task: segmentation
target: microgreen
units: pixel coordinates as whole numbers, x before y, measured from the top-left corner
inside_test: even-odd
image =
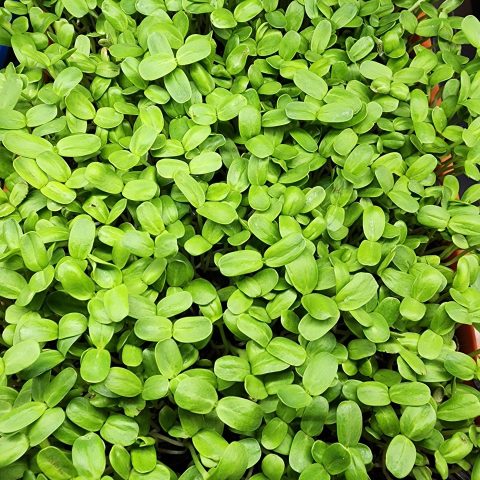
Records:
[[[59,0],[41,3],[7,0],[0,10],[0,43],[11,46],[17,62],[0,71],[0,274],[1,355],[0,360],[0,479],[211,480],[446,479],[459,472],[480,480],[480,432],[474,421],[480,414],[480,395],[472,382],[480,380],[480,364],[473,354],[461,353],[455,334],[458,325],[480,325],[480,190],[477,184],[460,193],[458,174],[480,181],[480,57],[468,59],[462,47],[480,48],[480,20],[453,13],[463,1],[367,0],[213,0]]]

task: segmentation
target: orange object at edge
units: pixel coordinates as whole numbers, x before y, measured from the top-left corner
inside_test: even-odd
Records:
[[[472,325],[463,324],[458,327],[456,333],[460,350],[464,353],[469,355],[480,350],[480,332]],[[438,95],[440,91],[440,85],[435,85],[431,90],[429,99],[432,106],[437,106],[441,105],[442,101]],[[454,172],[453,162],[449,162],[448,168],[439,172],[440,177],[442,177],[453,172]],[[429,49],[433,47],[433,44],[430,38],[428,38],[421,42],[422,46]],[[447,162],[452,159],[451,154],[439,160],[442,164]],[[458,257],[461,253],[461,250],[455,250],[452,255],[452,258]],[[421,12],[416,16],[419,20],[425,16],[425,12]],[[476,353],[473,357],[477,359],[480,358],[480,353]],[[477,417],[476,424],[480,426],[480,417]],[[414,41],[421,40],[416,34],[414,37]],[[456,263],[454,263],[451,268],[456,269]],[[471,382],[466,382],[471,385]]]

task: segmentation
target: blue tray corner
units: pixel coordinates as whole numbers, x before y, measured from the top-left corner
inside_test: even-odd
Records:
[[[10,51],[10,47],[4,46],[0,46],[0,68],[4,68],[7,65]]]

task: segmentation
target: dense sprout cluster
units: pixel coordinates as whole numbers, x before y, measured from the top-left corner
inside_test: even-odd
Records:
[[[458,172],[480,181],[480,61],[461,54],[465,46],[480,48],[480,20],[453,16],[462,0],[405,0],[120,0],[6,0],[0,11],[0,42],[11,45],[17,61],[0,72],[0,176],[5,183],[0,195],[0,284],[2,336],[0,367],[0,479],[229,480],[443,478],[464,470],[472,480],[480,479],[480,432],[473,419],[480,414],[480,395],[469,382],[480,378],[480,367],[473,357],[459,352],[454,333],[458,324],[480,324],[480,245],[479,185],[459,194]]]

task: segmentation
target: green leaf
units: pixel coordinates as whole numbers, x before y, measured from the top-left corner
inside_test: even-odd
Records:
[[[388,196],[396,206],[405,211],[409,213],[415,213],[419,210],[419,206],[418,201],[409,194],[405,192],[392,190],[388,194]]]
[[[218,261],[218,266],[222,275],[229,277],[243,275],[254,272],[261,269],[263,267],[263,263],[261,254],[253,250],[247,250],[243,251],[238,251],[225,254]]]
[[[302,304],[308,313],[314,318],[320,320],[326,320],[331,318],[338,319],[340,314],[337,306],[334,300],[324,295],[316,293],[311,293],[313,294],[305,295],[302,298]]]
[[[271,340],[266,349],[268,353],[285,362],[291,365],[296,366],[300,366],[305,362],[306,358],[306,352],[301,346],[287,338],[276,337]]]
[[[107,350],[101,349],[93,348],[85,351],[81,358],[80,369],[80,375],[87,383],[98,383],[105,380],[110,370],[111,359],[110,354]]]
[[[49,437],[56,431],[58,430],[65,420],[66,416],[64,410],[59,407],[47,409],[43,415],[36,421],[32,424],[28,431],[28,438],[30,446],[35,446],[41,443]]]
[[[149,81],[157,80],[169,74],[178,66],[172,53],[166,52],[159,52],[144,58],[140,63],[138,67],[138,72],[143,79]]]
[[[258,0],[244,0],[239,3],[236,7],[234,11],[234,17],[237,22],[246,22],[252,19],[262,11],[262,3]]]
[[[158,302],[157,307],[157,314],[169,317],[176,315],[180,313],[184,312],[190,308],[193,302],[192,295],[187,291],[178,291],[178,292],[170,294]]]
[[[26,113],[26,124],[30,127],[36,127],[47,123],[51,121],[56,118],[57,114],[57,109],[55,105],[40,104],[33,107],[29,109]],[[25,126],[20,124],[20,126],[13,127],[14,129],[21,128]],[[14,113],[12,111],[11,115]],[[18,124],[20,122],[17,120]]]
[[[164,377],[160,375],[153,375],[146,379],[144,384],[144,388],[142,394],[142,398],[145,400],[156,400],[164,397],[168,394],[169,390],[169,381]]]
[[[328,87],[325,81],[321,77],[314,73],[310,71],[306,70],[298,70],[295,74],[293,79],[296,86],[306,94],[318,100],[322,100],[327,93]]]
[[[101,141],[99,137],[91,134],[75,134],[61,139],[57,144],[57,150],[59,155],[67,157],[76,157],[92,155],[100,149],[101,145]]]
[[[132,445],[137,439],[139,432],[139,426],[135,420],[124,415],[116,414],[112,414],[107,419],[100,431],[101,437],[106,441],[112,444],[126,446]]]
[[[273,450],[280,446],[280,445],[286,437],[288,429],[288,425],[284,421],[277,417],[275,417],[268,421],[262,431],[261,439],[261,443],[263,447],[269,450]]]
[[[13,433],[21,430],[39,419],[46,410],[46,405],[39,402],[29,402],[0,415],[0,432],[3,434]]]
[[[129,315],[129,300],[128,296],[129,292],[126,285],[122,284],[115,287],[111,289],[106,291],[103,300],[106,311],[110,319],[114,322],[118,322],[122,320]]]
[[[3,358],[4,365],[6,375],[11,375],[19,372],[29,367],[39,358],[41,350],[38,342],[31,340],[25,340],[15,344],[6,351]]]
[[[94,433],[88,433],[85,435],[77,438],[73,444],[72,449],[72,462],[78,473],[89,478],[97,478],[102,475],[106,467],[105,446],[100,437]]]
[[[312,397],[306,393],[304,389],[299,385],[287,385],[280,387],[277,393],[278,397],[282,403],[289,407],[297,409],[304,408],[310,404]]]
[[[52,446],[48,446],[44,448],[37,454],[36,459],[38,465],[41,471],[49,478],[53,480],[68,480],[75,477],[78,473],[70,459],[59,448]]]
[[[293,233],[283,238],[270,247],[265,252],[264,257],[266,265],[270,267],[278,267],[283,266],[295,260],[304,251],[306,244],[304,237],[301,234]]]
[[[136,129],[130,141],[129,147],[132,153],[137,156],[140,157],[148,152],[153,145],[157,137],[157,133],[156,129],[148,125],[142,125],[137,129]]]
[[[272,245],[276,242],[280,240],[280,237],[277,226],[269,220],[267,216],[261,214],[255,213],[249,218],[248,223],[249,229],[252,233],[256,237],[268,245]]]
[[[298,431],[295,435],[290,449],[289,456],[289,463],[292,469],[297,472],[300,472],[306,469],[313,461],[311,454],[311,450],[313,445],[313,439],[301,431]]]
[[[96,111],[94,105],[89,101],[87,97],[78,91],[74,90],[69,93],[65,99],[65,103],[68,111],[78,118],[82,120],[92,120],[95,116]]]
[[[91,404],[89,400],[83,397],[77,397],[72,399],[67,406],[66,411],[67,416],[72,422],[88,431],[98,431],[103,425],[107,417],[107,416],[102,410],[98,409]]]
[[[419,406],[424,405],[430,401],[431,393],[428,386],[419,382],[409,382],[407,383],[401,383],[391,386],[389,390],[389,393],[391,401],[402,405]]]
[[[213,480],[220,480],[226,478],[239,480],[242,478],[248,467],[248,453],[241,442],[232,442],[226,448],[223,455],[218,464],[213,470],[210,478]]]
[[[211,202],[207,201],[197,209],[197,214],[222,225],[228,225],[234,222],[238,217],[236,210],[231,205],[226,202]]]
[[[126,30],[128,26],[128,17],[116,2],[109,0],[105,0],[102,4],[102,11],[109,23],[117,30],[121,32]]]
[[[250,373],[250,365],[245,359],[231,355],[225,355],[216,360],[214,366],[214,373],[219,378],[226,381],[243,382]]]
[[[224,8],[217,8],[211,13],[210,18],[213,25],[217,28],[224,28],[222,29],[232,28],[236,26],[236,21],[231,11]]]
[[[89,11],[88,4],[86,0],[80,0],[78,1],[74,0],[62,0],[62,3],[66,10],[73,16],[77,18],[80,18],[86,15]]]
[[[183,362],[181,353],[175,341],[171,339],[167,339],[157,343],[155,350],[155,358],[157,366],[161,374],[168,378],[172,378],[179,374],[183,366]]]
[[[4,436],[0,438],[0,468],[2,468],[10,465],[17,460],[22,457],[29,448],[29,444],[27,436],[23,433],[19,432],[8,436]]]
[[[143,386],[141,381],[132,371],[119,367],[112,367],[109,372],[105,380],[105,385],[111,392],[124,397],[134,397],[138,395],[142,392]]]
[[[358,309],[369,302],[377,293],[378,285],[373,276],[368,273],[356,273],[352,278],[336,295],[335,299],[339,309],[343,311],[350,311]]]
[[[8,131],[4,134],[2,142],[4,147],[11,152],[20,155],[31,158],[35,158],[42,153],[46,151],[52,151],[53,147],[51,143],[44,139],[20,130]]]
[[[53,83],[53,89],[55,93],[59,96],[65,96],[77,85],[81,82],[83,76],[82,71],[78,68],[74,66],[70,66],[60,71],[56,77]],[[67,4],[74,7],[75,2],[72,0],[67,0]],[[86,5],[84,0],[77,3],[81,8]],[[85,13],[86,14],[88,10],[88,7]],[[65,7],[69,10],[70,12],[69,8]]]
[[[188,166],[191,174],[194,175],[201,175],[214,172],[219,170],[222,166],[222,158],[218,153],[214,152],[202,152],[193,158],[192,158]]]
[[[132,180],[126,183],[124,188],[122,194],[126,199],[134,201],[146,201],[150,200],[155,197],[158,192],[158,186],[156,182],[149,180],[145,180],[139,179],[137,180]]]
[[[262,424],[263,414],[261,407],[255,403],[249,400],[240,397],[228,396],[219,400],[216,408],[216,412],[221,421],[231,428],[244,433],[253,432]]]
[[[465,420],[474,418],[480,415],[480,400],[475,396],[471,394],[460,394],[455,394],[448,400],[442,403],[438,408],[437,417],[441,420],[452,422]]]
[[[416,458],[416,452],[415,445],[408,438],[403,435],[397,435],[392,440],[388,446],[386,454],[386,466],[389,472],[396,478],[401,479],[407,477],[414,467]]]
[[[175,401],[178,406],[193,413],[200,414],[208,414],[215,408],[218,398],[215,388],[208,382],[199,378],[191,377],[181,380],[177,385],[174,396]]]
[[[390,404],[390,400],[388,387],[382,383],[374,381],[368,381],[360,384],[357,389],[357,395],[359,400],[366,405],[373,406],[385,406]]]
[[[480,232],[480,222],[477,215],[464,214],[460,214],[452,217],[448,224],[448,228],[457,233],[465,235],[478,235]]]
[[[322,123],[328,124],[333,122],[333,124],[338,123],[346,122],[352,119],[354,115],[354,112],[350,106],[338,103],[330,103],[320,107],[317,112],[317,119]]]
[[[69,392],[75,384],[78,376],[76,370],[71,367],[67,367],[57,374],[51,381],[45,390],[43,397],[44,401],[49,407],[53,407],[59,403]]]
[[[209,136],[211,132],[210,126],[196,125],[190,129],[186,132],[182,139],[182,143],[186,151],[190,151],[200,146]]]
[[[323,457],[322,462],[325,468],[329,473],[333,475],[337,475],[345,471],[349,466],[351,462],[351,456],[348,449],[344,446],[338,443],[335,443],[328,446],[325,451]]]
[[[212,332],[212,323],[208,318],[201,316],[195,317],[186,317],[176,320],[173,325],[173,338],[177,341],[183,343],[193,343],[202,341],[209,337]]]
[[[168,319],[162,316],[154,316],[150,317],[139,318],[135,323],[134,330],[137,337],[143,340],[154,341],[162,341],[171,338],[172,334],[172,322]]]
[[[85,173],[85,178],[94,186],[100,190],[113,194],[117,194],[121,192],[124,186],[122,181],[109,166],[96,162],[92,162],[87,167]]]
[[[337,436],[340,443],[347,447],[351,447],[357,445],[360,440],[362,432],[362,413],[358,404],[353,401],[343,401],[338,405],[336,414],[337,430]]]
[[[166,89],[170,95],[177,103],[181,104],[185,103],[191,99],[192,93],[190,84],[188,78],[182,69],[178,68],[174,68],[176,69],[166,75],[164,79]]]
[[[260,158],[264,158],[268,157],[272,155],[274,151],[274,145],[271,139],[265,135],[260,134],[249,139],[247,141],[245,144],[246,148],[254,155]]]
[[[424,122],[428,115],[428,99],[425,93],[421,90],[415,89],[410,94],[411,98],[410,102],[411,116],[414,123],[419,122]]]
[[[313,33],[311,40],[311,50],[319,54],[323,53],[326,49],[329,44],[332,33],[332,26],[331,22],[327,19],[321,19],[316,26]]]
[[[71,256],[78,259],[86,259],[91,252],[95,238],[96,229],[95,224],[89,215],[80,215],[73,220],[70,227],[70,234],[68,242],[68,248]]]
[[[402,414],[400,421],[400,429],[402,434],[414,441],[420,441],[430,436],[435,426],[437,419],[435,411],[431,405],[428,404],[420,407],[407,407]]]
[[[303,375],[303,384],[307,392],[312,395],[320,395],[326,391],[331,385],[337,375],[338,365],[337,359],[329,353],[325,352],[321,352],[314,356],[308,363]]]
[[[176,54],[176,59],[179,65],[186,65],[194,63],[199,61],[209,56],[211,51],[211,44],[210,40],[206,37],[198,35],[192,35],[187,38],[186,43],[179,48]]]
[[[422,268],[421,272],[415,279],[412,286],[412,296],[420,302],[425,302],[432,299],[434,295],[441,291],[445,285],[445,279],[441,273],[441,272],[434,268],[426,265],[425,268]]]
[[[26,287],[27,285],[26,281],[23,276],[16,272],[5,268],[0,268],[0,274],[2,281],[0,284],[0,297],[11,299],[16,299],[20,294]]]
[[[41,189],[41,193],[46,197],[51,200],[59,204],[66,205],[70,204],[74,200],[76,196],[75,191],[58,182],[50,181]]]
[[[367,239],[374,242],[378,241],[382,236],[385,229],[386,222],[385,221],[385,215],[382,209],[379,207],[371,205],[365,208],[363,214],[363,227],[364,233]]]
[[[480,34],[479,30],[480,24],[479,20],[473,15],[469,15],[462,19],[461,29],[463,33],[467,39],[470,44],[476,48],[480,48]]]
[[[373,38],[368,36],[364,36],[359,38],[349,49],[347,53],[349,57],[352,62],[358,62],[364,58],[374,49],[375,45]]]
[[[310,294],[315,288],[318,282],[318,268],[314,256],[306,250],[304,250],[301,255],[291,262],[286,265],[286,272],[287,270],[289,280],[296,290],[305,295]]]
[[[454,376],[463,380],[471,380],[474,378],[477,368],[475,360],[470,356],[460,352],[449,352],[445,359],[445,368],[448,372]]]
[[[368,79],[373,80],[380,77],[384,77],[390,80],[392,76],[392,72],[390,68],[378,62],[368,60],[363,62],[360,66],[360,72],[364,77]]]
[[[238,116],[238,120],[239,130],[241,137],[247,140],[256,136],[261,133],[261,125],[262,119],[260,110],[251,105],[247,105],[240,109]]]
[[[185,197],[195,208],[200,208],[205,202],[205,195],[203,190],[198,182],[192,177],[189,174],[182,171],[180,171],[175,174],[174,179],[176,185]]]

